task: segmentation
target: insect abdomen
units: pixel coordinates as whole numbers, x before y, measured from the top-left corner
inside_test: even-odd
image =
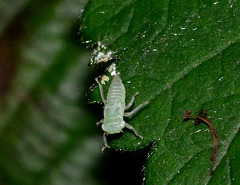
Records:
[[[124,106],[125,109],[125,90],[124,85],[123,85],[119,75],[118,75],[114,77],[109,88],[107,96],[107,104],[110,105],[114,105],[115,103],[119,103],[123,104],[120,106]]]
[[[107,102],[105,106],[104,113],[104,124],[103,128],[105,128],[105,132],[106,131],[110,133],[117,133],[121,131],[124,126],[123,123],[124,125],[123,117],[125,109],[125,89],[119,76],[118,75],[114,77],[109,88],[107,96]]]

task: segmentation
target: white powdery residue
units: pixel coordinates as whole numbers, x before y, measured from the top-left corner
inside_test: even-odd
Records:
[[[107,47],[103,44],[100,42],[98,42],[98,44],[97,49],[94,49],[91,60],[91,64],[90,62],[91,66],[93,64],[97,64],[103,62],[108,62],[108,61],[113,59],[113,56],[115,52],[114,52],[110,50],[107,51]]]
[[[112,51],[108,51],[107,53],[102,52],[98,52],[97,56],[93,59],[97,62],[95,63],[106,62],[107,62],[112,59],[112,56],[113,52]]]
[[[108,67],[108,72],[112,75],[110,76],[114,76],[119,74],[121,73],[117,72],[116,68],[116,64],[114,63],[112,64]]]

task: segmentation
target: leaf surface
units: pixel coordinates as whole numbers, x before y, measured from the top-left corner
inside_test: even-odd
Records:
[[[154,0],[149,1],[137,0],[111,1],[105,0],[101,1],[89,1],[83,16],[83,23],[81,31],[83,40],[94,43],[101,42],[110,50],[117,52],[117,69],[120,73],[127,92],[127,102],[137,91],[141,93],[136,99],[135,106],[149,99],[150,105],[141,111],[134,117],[126,121],[144,136],[144,140],[140,141],[134,134],[126,130],[123,137],[111,141],[111,146],[119,149],[134,150],[144,147],[154,141],[156,141],[146,164],[146,184],[239,184],[240,180],[237,174],[240,161],[237,153],[239,149],[239,135],[240,119],[239,115],[240,105],[239,85],[240,79],[240,30],[240,4],[236,1],[170,1],[164,0],[160,1]],[[218,156],[215,166],[216,170],[213,177],[208,174],[211,164],[210,158],[212,150],[212,140],[209,129],[205,124],[194,126],[193,121],[183,122],[183,113],[187,110],[192,110],[192,115],[198,115],[202,109],[206,109],[209,118],[218,131],[220,138]]]

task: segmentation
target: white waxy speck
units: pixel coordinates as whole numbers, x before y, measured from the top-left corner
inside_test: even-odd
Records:
[[[114,62],[113,64],[111,64],[108,68],[108,72],[111,73],[111,76],[115,76],[121,73],[119,72],[117,72],[116,65]]]
[[[87,44],[93,42],[91,41],[93,40],[88,40],[84,42]]]
[[[218,79],[220,80],[218,81],[222,81],[223,77],[222,77]]]
[[[195,132],[196,133],[197,133],[201,131],[201,129],[200,129]]]
[[[168,133],[171,134],[172,134],[173,131],[174,133],[175,129],[172,130]]]

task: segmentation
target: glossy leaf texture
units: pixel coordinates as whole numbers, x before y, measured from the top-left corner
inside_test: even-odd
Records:
[[[149,1],[139,0],[105,0],[99,1],[89,0],[83,15],[83,22],[81,30],[82,39],[93,44],[101,41],[110,51],[115,51],[118,59],[116,63],[127,92],[127,102],[137,90],[140,94],[136,99],[135,106],[145,101],[149,100],[151,104],[127,122],[136,128],[144,137],[143,142],[129,131],[125,130],[122,137],[111,141],[111,147],[127,150],[136,150],[146,146],[155,141],[146,164],[145,179],[147,185],[154,184],[240,184],[238,165],[240,165],[239,150],[240,135],[239,131],[240,123],[240,42],[240,3],[236,1],[181,1],[153,0]],[[183,122],[183,115],[186,110],[191,110],[193,115],[197,115],[202,109],[206,109],[209,118],[218,131],[220,138],[218,155],[213,176],[209,175],[211,163],[210,158],[212,150],[212,140],[209,129],[204,123],[196,127],[192,121]]]

